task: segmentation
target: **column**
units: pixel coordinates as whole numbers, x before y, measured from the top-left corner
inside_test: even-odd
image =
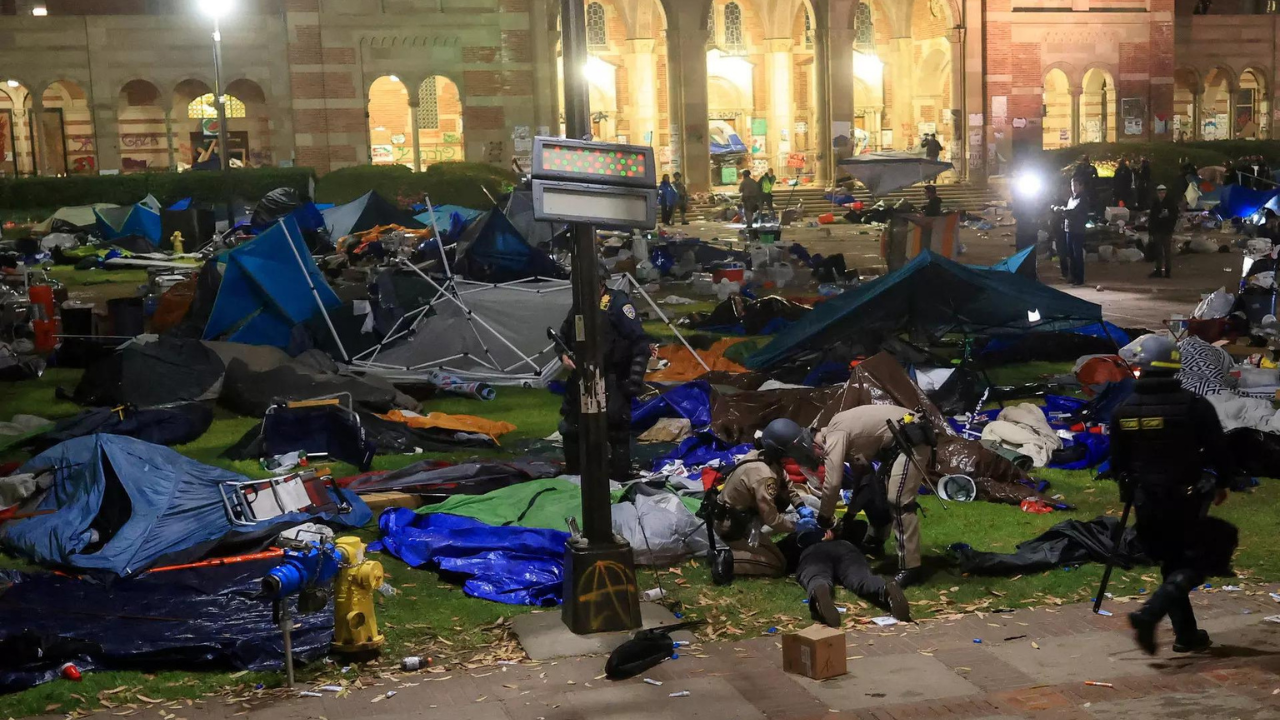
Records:
[[[830,50],[831,40],[826,18],[815,17],[814,38],[815,68],[815,110],[816,132],[814,133],[817,156],[817,181],[826,185],[832,184],[836,176],[835,166],[832,160],[833,154],[831,91],[831,63]]]
[[[663,40],[668,48],[667,66],[668,78],[667,84],[668,104],[668,134],[672,155],[672,164],[675,171],[684,173],[682,130],[684,123],[683,97],[680,86],[676,79],[681,60],[678,41],[673,38],[673,33],[668,29],[664,34]]]
[[[956,169],[956,174],[961,178],[967,177],[967,113],[965,107],[964,84],[965,62],[963,36],[964,29],[956,29],[950,33],[950,53],[952,70],[950,100],[951,118],[939,118],[939,124],[945,121],[949,122],[952,133],[950,152],[951,161]]]
[[[891,108],[892,126],[895,147],[910,150],[917,131],[915,109],[913,40],[909,37],[899,37],[891,40],[892,55],[890,61],[893,78],[893,94]]]
[[[784,149],[782,139],[784,129],[789,137],[795,122],[795,109],[793,85],[794,66],[792,53],[793,41],[791,37],[767,39],[765,65],[767,94],[769,102],[768,126],[766,140],[768,154],[776,173],[783,173],[786,161],[786,152],[790,152],[790,143]]]
[[[1083,89],[1080,87],[1074,87],[1069,89],[1071,100],[1071,144],[1074,145],[1082,144],[1081,127],[1081,104],[1083,101]]]
[[[421,172],[423,168],[422,161],[419,121],[420,94],[415,92],[409,92],[409,99],[410,128],[412,136],[413,158],[413,168],[415,172]]]
[[[46,150],[44,146],[44,134],[42,125],[43,109],[42,97],[38,96],[32,90],[32,107],[28,114],[29,140],[32,156],[32,167],[33,175],[39,176],[45,174],[44,162],[46,157]]]
[[[1238,132],[1234,118],[1234,113],[1235,97],[1237,93],[1237,89],[1233,86],[1227,85],[1226,89],[1227,93],[1228,117],[1228,139],[1235,140]],[[1118,132],[1122,131],[1121,127]]]
[[[173,131],[173,127],[172,122],[173,112],[171,108],[166,107],[164,111],[165,131],[165,135],[168,147],[168,166],[170,170],[176,170],[177,165],[174,145],[172,141]]]
[[[657,41],[647,38],[626,39],[626,51],[622,60],[626,69],[629,89],[629,110],[630,127],[628,143],[636,145],[655,145],[657,141],[658,114],[657,109],[657,65],[654,50]]]
[[[1193,141],[1198,141],[1202,139],[1202,112],[1203,96],[1204,92],[1203,88],[1196,87],[1192,91],[1193,95],[1191,123],[1192,127],[1189,136]]]
[[[558,85],[558,61],[556,46],[559,39],[559,32],[553,29],[555,13],[548,13],[548,3],[544,2],[530,2],[529,21],[533,60],[532,64],[534,83],[534,127],[533,132],[537,133],[539,127],[547,127],[553,135],[559,134],[560,91]]]
[[[684,3],[668,15],[669,83],[677,87],[683,123],[675,128],[679,138],[682,171],[691,192],[706,192],[711,187],[708,84],[706,61],[706,39],[705,17],[695,6],[701,3]]]
[[[849,145],[843,148],[832,148],[832,158],[831,171],[834,177],[841,174],[837,164],[839,160],[851,156],[854,150],[854,119],[853,37],[848,27],[832,27],[829,32],[830,83],[829,94],[831,110],[830,124],[844,124],[848,126]]]
[[[964,10],[960,20],[964,71],[963,77],[964,113],[961,122],[965,138],[967,181],[985,187],[987,174],[986,163],[985,130],[988,119],[986,110],[985,59],[985,0],[961,0]],[[970,127],[968,119],[971,114],[981,115],[982,125]],[[977,143],[971,142],[973,134],[977,134]]]

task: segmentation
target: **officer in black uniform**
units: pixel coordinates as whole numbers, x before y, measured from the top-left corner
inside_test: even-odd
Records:
[[[1232,477],[1230,457],[1215,409],[1206,399],[1182,388],[1175,375],[1182,365],[1176,343],[1152,334],[1140,340],[1125,359],[1142,371],[1134,392],[1116,411],[1112,420],[1112,465],[1125,500],[1133,502],[1138,537],[1148,556],[1160,564],[1164,581],[1142,608],[1128,616],[1138,644],[1149,654],[1156,653],[1155,628],[1167,614],[1175,632],[1174,652],[1199,652],[1212,645],[1207,633],[1198,628],[1188,594],[1210,576],[1229,574],[1231,557],[1238,542],[1236,527],[1208,515],[1209,503],[1222,504]],[[1216,476],[1204,470],[1215,467]]]
[[[602,365],[606,395],[606,415],[608,427],[610,479],[620,482],[630,481],[630,443],[631,399],[643,393],[645,375],[651,355],[651,339],[644,330],[637,311],[626,293],[608,288],[605,281],[610,277],[609,268],[601,262],[600,273],[600,294]],[[561,360],[571,371],[561,409],[562,420],[559,427],[563,442],[567,474],[580,474],[579,427],[581,409],[579,376],[572,358],[562,355]],[[575,305],[560,328],[560,338],[571,347],[576,337],[574,317],[579,313]]]

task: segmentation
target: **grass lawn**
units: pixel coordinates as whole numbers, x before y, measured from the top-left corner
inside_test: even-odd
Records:
[[[947,560],[947,546],[961,541],[983,550],[1007,551],[1068,517],[1086,519],[1119,512],[1120,506],[1113,483],[1094,481],[1090,472],[1041,471],[1035,475],[1052,482],[1052,491],[1078,507],[1073,512],[1031,516],[1011,506],[982,503],[952,505],[945,511],[934,498],[924,499],[923,535],[930,577],[925,584],[908,591],[920,619],[969,610],[986,610],[1087,600],[1097,587],[1101,566],[1056,570],[1014,579],[962,577]],[[521,657],[504,621],[529,609],[466,598],[458,587],[441,581],[434,573],[411,569],[391,557],[380,557],[397,595],[378,598],[378,619],[388,638],[383,664],[394,664],[409,653],[434,657],[439,665],[491,664],[495,660]],[[809,624],[808,610],[800,587],[789,580],[742,579],[728,587],[712,586],[704,561],[695,559],[673,568],[640,570],[641,589],[653,588],[661,581],[675,605],[687,617],[711,620],[702,637],[726,640]],[[258,682],[268,694],[281,678],[268,674],[110,672],[89,674],[81,685],[60,681],[0,698],[0,718],[100,708],[103,703],[148,705],[142,698],[180,702],[167,711],[180,715],[187,702],[209,694],[252,695]],[[473,456],[508,457],[514,443],[553,434],[558,422],[559,398],[544,391],[501,388],[494,402],[445,397],[425,403],[430,411],[479,415],[512,422],[520,429],[502,438],[504,449],[427,456],[461,460]],[[1273,508],[1280,499],[1280,488],[1270,481],[1246,495],[1236,495],[1218,513],[1241,527],[1242,546],[1236,566],[1254,582],[1280,580],[1280,543],[1275,538]],[[74,387],[80,372],[53,368],[39,381],[7,385],[0,392],[0,422],[19,412],[54,418],[76,413],[77,407],[54,396],[56,386]],[[257,422],[219,410],[210,431],[196,442],[175,449],[195,459],[259,478],[266,475],[255,462],[231,462],[218,456]],[[1063,372],[1065,364],[1033,363],[992,372],[995,383],[1016,384]],[[1134,596],[1157,585],[1154,568],[1115,574],[1112,590],[1117,597]],[[850,603],[847,620],[851,625],[882,613],[842,593],[837,600]],[[375,468],[395,470],[424,456],[385,456],[375,459]],[[304,679],[341,679],[335,664],[304,669]],[[0,556],[0,567],[34,570],[19,559]],[[365,540],[376,539],[376,525],[359,531]],[[350,466],[334,465],[338,477],[356,471]],[[21,460],[23,455],[12,453],[0,460]]]

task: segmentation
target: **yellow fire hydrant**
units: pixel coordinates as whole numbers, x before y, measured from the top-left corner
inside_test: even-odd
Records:
[[[385,636],[379,633],[376,619],[373,594],[384,582],[383,566],[375,560],[366,560],[364,556],[365,546],[357,536],[344,536],[335,540],[340,567],[334,586],[334,639],[332,645],[334,652],[348,654],[377,654],[384,642]]]
[[[180,231],[175,231],[170,238],[173,248],[174,254],[179,255],[184,254],[184,239]]]

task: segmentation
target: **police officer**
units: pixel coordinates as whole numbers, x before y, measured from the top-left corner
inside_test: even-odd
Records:
[[[802,500],[782,468],[783,458],[790,457],[805,466],[817,468],[817,461],[811,434],[789,419],[779,419],[771,422],[763,431],[758,441],[758,450],[751,452],[730,471],[712,510],[712,524],[716,535],[727,543],[732,553],[732,574],[777,577],[786,575],[787,559],[763,529],[766,525],[772,533],[820,532],[815,517],[802,517],[798,522],[784,514],[793,507],[803,507]]]
[[[1174,627],[1174,652],[1200,652],[1212,645],[1207,633],[1198,628],[1188,594],[1212,575],[1226,574],[1237,542],[1237,530],[1225,521],[1208,517],[1209,505],[1225,502],[1232,471],[1222,429],[1213,406],[1206,399],[1182,388],[1176,374],[1181,365],[1176,343],[1166,338],[1149,334],[1139,340],[1134,351],[1126,349],[1126,360],[1142,370],[1133,394],[1115,411],[1112,421],[1111,461],[1126,501],[1133,500],[1138,538],[1149,557],[1161,564],[1163,583],[1142,608],[1128,616],[1138,644],[1149,654],[1156,653],[1155,628],[1166,614]],[[1216,477],[1203,471],[1208,465],[1217,468]]]
[[[913,415],[909,409],[888,405],[866,405],[837,413],[817,437],[817,452],[825,461],[825,471],[818,522],[821,527],[832,527],[844,479],[844,465],[847,461],[858,475],[848,508],[850,515],[865,510],[871,527],[863,546],[873,553],[885,541],[891,523],[896,535],[900,570],[894,581],[903,588],[918,583],[922,578],[917,496],[924,479],[917,466],[924,467],[929,463],[931,448],[922,442],[911,449],[917,462],[913,463],[897,446],[888,426],[889,421],[898,424]],[[886,498],[880,499],[885,488],[871,472],[871,460],[887,462],[892,458]]]
[[[606,414],[608,429],[610,479],[619,482],[629,482],[631,471],[630,443],[631,399],[643,393],[645,375],[651,353],[651,339],[645,331],[634,306],[626,293],[608,288],[605,281],[611,276],[608,268],[602,261],[600,269],[600,294],[602,367],[606,396]],[[580,474],[579,427],[581,413],[579,376],[572,358],[562,354],[561,360],[571,371],[561,409],[562,420],[559,427],[563,442],[567,474]],[[560,338],[569,345],[576,338],[575,319],[579,311],[575,305],[560,328]]]

